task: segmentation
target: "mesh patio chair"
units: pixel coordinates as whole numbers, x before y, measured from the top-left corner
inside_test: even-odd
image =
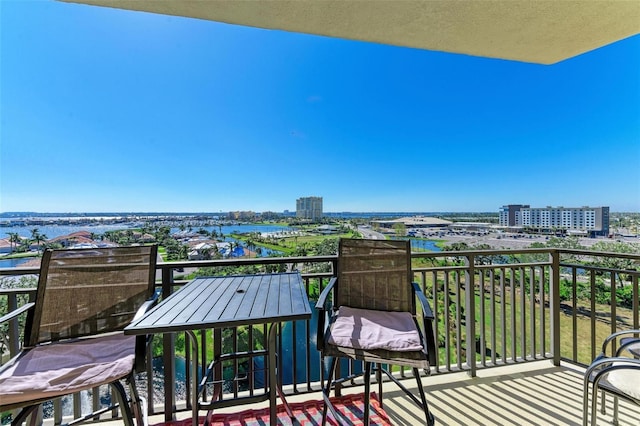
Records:
[[[45,401],[107,384],[111,385],[114,405],[75,419],[71,424],[88,419],[119,406],[126,425],[132,425],[134,417],[138,425],[146,424],[146,415],[135,385],[134,372],[144,370],[147,337],[125,336],[122,331],[136,316],[145,312],[155,301],[155,270],[157,246],[146,246],[88,249],[46,250],[43,254],[35,300],[1,319],[8,320],[28,309],[22,350],[19,354],[0,368],[0,413],[20,408],[12,422],[20,425],[31,414],[36,415],[38,407]],[[129,384],[130,398],[126,394],[121,378]]]
[[[597,411],[597,392],[601,390],[601,413],[606,415],[605,404],[605,395],[610,394],[614,396],[613,413],[613,424],[618,425],[618,399],[622,398],[640,406],[640,337],[640,330],[626,330],[611,334],[604,341],[601,352],[585,371],[583,397],[583,426],[587,426],[589,413],[591,417],[591,425],[596,425]],[[589,404],[589,396],[591,396],[591,404]]]
[[[355,374],[339,378],[334,377],[339,358],[364,361],[364,390],[365,396],[364,425],[370,424],[370,382],[372,366],[377,378],[380,401],[382,406],[382,372],[424,410],[426,424],[431,425],[435,422],[426,400],[420,377],[420,368],[428,374],[430,363],[435,363],[436,350],[432,322],[434,317],[428,302],[418,284],[412,282],[410,241],[340,239],[339,244],[337,275],[322,292],[316,306],[320,311],[318,327],[318,348],[323,357],[333,357],[323,395],[324,402],[323,425],[326,421],[328,408],[335,418],[340,419],[329,399],[331,388],[335,385],[360,376]],[[410,366],[418,385],[419,399],[404,386],[389,370],[389,365]],[[416,315],[416,300],[421,304],[421,316]],[[325,316],[329,317],[328,327],[325,327]]]

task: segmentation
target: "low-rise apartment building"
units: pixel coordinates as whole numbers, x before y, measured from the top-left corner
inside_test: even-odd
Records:
[[[538,230],[542,232],[549,231],[563,231],[591,236],[609,236],[609,207],[555,207],[533,208],[528,205],[511,204],[500,207],[499,215],[499,225],[506,227],[520,227]]]

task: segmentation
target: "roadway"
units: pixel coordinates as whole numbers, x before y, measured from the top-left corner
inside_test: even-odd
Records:
[[[362,234],[363,238],[368,239],[386,239],[386,237],[381,233],[372,230],[371,228],[359,226],[358,228],[358,232]]]

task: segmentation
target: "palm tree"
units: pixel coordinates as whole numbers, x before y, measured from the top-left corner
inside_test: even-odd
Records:
[[[48,237],[46,234],[42,234],[40,235],[41,239],[41,242],[43,242],[43,248],[47,248],[49,245],[48,241],[47,243]]]
[[[204,248],[200,250],[200,253],[204,260],[210,260],[211,258],[212,249],[210,248]]]
[[[235,249],[240,248],[243,246],[238,242],[234,241],[230,241],[229,244],[229,256],[227,257],[231,257]]]
[[[182,244],[179,249],[179,259],[184,260],[188,259],[189,246]]]
[[[9,240],[11,246],[12,244],[12,252],[16,250],[18,245],[21,241],[21,239],[18,233],[13,232],[6,234],[9,235]]]
[[[31,230],[31,241],[35,243],[38,247],[38,251],[40,248],[40,243],[46,241],[47,237],[43,234],[40,234],[38,228],[35,228]]]
[[[256,246],[255,242],[250,238],[246,240],[246,245],[250,253],[251,253],[251,251],[254,251]],[[250,256],[250,254],[249,253],[249,258]]]

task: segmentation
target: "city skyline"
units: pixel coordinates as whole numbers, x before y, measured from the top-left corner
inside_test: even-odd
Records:
[[[200,20],[49,1],[8,1],[1,4],[1,43],[0,212],[143,212],[296,211],[296,199],[313,195],[323,196],[325,212],[497,212],[504,204],[528,204],[532,206],[609,206],[612,212],[640,212],[640,51],[640,36],[635,36],[550,66],[444,53],[244,27]]]
[[[260,214],[265,213],[271,213],[295,216],[297,212],[296,209],[291,210],[285,209],[281,211],[267,210],[262,211],[249,209],[245,210],[233,209],[222,211],[176,211],[172,212],[166,211],[106,211],[84,212],[44,211],[0,211],[0,217],[8,218],[35,216],[54,216],[58,215],[62,217],[91,217],[91,215],[102,216],[119,215],[124,216],[147,215],[151,216],[158,215],[184,216],[199,215],[213,215],[235,213],[239,212]],[[323,210],[323,215],[330,215],[348,214],[352,215],[363,214],[369,215],[382,214],[411,214],[415,215],[428,214],[494,214],[499,217],[506,204],[495,210],[470,210],[448,211],[329,211]],[[609,206],[582,205],[580,206],[548,206],[525,206],[536,210],[553,209],[588,209],[605,208],[609,209]],[[613,213],[629,213],[640,214],[640,212],[630,211],[619,211],[609,210]]]

